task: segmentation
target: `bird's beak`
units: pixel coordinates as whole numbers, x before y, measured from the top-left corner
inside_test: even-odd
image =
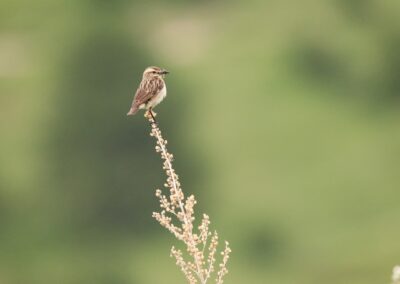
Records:
[[[161,74],[165,75],[170,73],[170,72],[164,69],[164,70],[161,71]]]

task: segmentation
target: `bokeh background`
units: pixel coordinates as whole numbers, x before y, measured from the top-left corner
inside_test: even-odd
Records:
[[[176,167],[186,193],[194,193],[198,200],[197,213],[207,212],[221,237],[230,241],[233,251],[225,283],[326,283],[389,283],[392,266],[400,262],[400,2],[395,0],[276,0],[220,1],[40,0],[1,0],[0,7],[0,284],[39,283],[81,284],[185,283],[184,277],[169,256],[169,248],[177,241],[150,216],[159,207],[153,191],[165,182],[160,160],[154,149],[154,142],[148,135],[149,127],[142,115],[125,117],[145,66],[156,65],[167,68],[171,73],[167,80],[170,95],[157,110],[161,127],[176,158]]]

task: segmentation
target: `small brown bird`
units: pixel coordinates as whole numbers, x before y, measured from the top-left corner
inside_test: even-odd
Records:
[[[143,74],[142,80],[137,90],[130,109],[127,115],[134,115],[140,109],[147,109],[150,113],[154,120],[155,120],[152,112],[152,108],[159,104],[166,96],[167,92],[166,85],[164,81],[165,75],[169,73],[168,71],[159,67],[153,66],[146,68]]]

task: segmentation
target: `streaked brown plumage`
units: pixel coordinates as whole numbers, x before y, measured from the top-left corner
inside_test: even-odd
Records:
[[[150,111],[164,99],[167,93],[166,89],[166,85],[164,81],[165,75],[169,73],[169,72],[159,67],[152,66],[145,69],[143,75],[142,80],[137,90],[133,100],[132,105],[127,115],[134,115],[140,109],[146,109]]]

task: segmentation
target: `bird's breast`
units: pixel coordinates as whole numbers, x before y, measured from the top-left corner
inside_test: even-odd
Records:
[[[167,94],[166,84],[165,83],[163,87],[160,91],[148,104],[148,107],[154,107],[160,103],[166,96]]]

